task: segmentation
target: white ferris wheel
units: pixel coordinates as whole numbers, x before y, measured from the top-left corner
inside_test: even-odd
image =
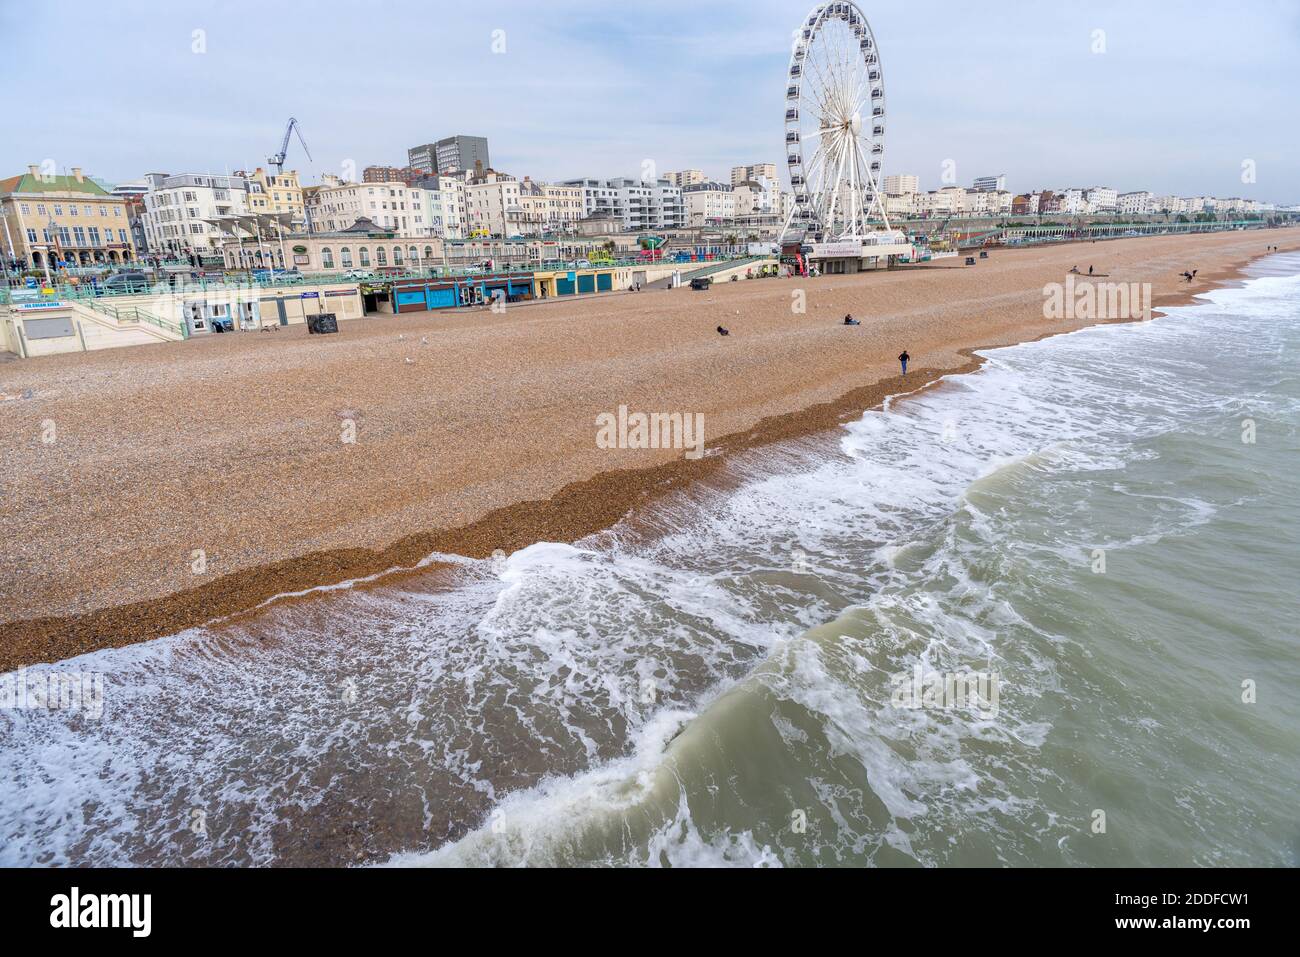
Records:
[[[881,185],[886,113],[883,74],[874,34],[857,4],[840,0],[818,4],[795,32],[786,92],[785,133],[786,154],[795,201],[781,236],[803,235],[808,241],[825,242],[862,237],[877,221],[889,230]]]

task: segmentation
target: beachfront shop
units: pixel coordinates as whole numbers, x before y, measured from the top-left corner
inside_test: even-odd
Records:
[[[915,257],[915,251],[904,235],[897,231],[868,233],[865,237],[801,246],[801,254],[805,255],[812,269],[822,275],[851,274],[881,268],[890,268],[896,262],[903,260],[909,261]]]
[[[273,324],[281,326],[306,322],[310,316],[323,313],[333,313],[338,320],[361,318],[363,314],[361,298],[357,286],[353,284],[344,286],[321,286],[305,291],[291,287],[279,290],[273,295],[262,295],[257,304],[258,314],[247,318],[260,320],[262,326]]]
[[[433,279],[406,279],[383,284],[368,283],[364,288],[367,311],[406,313],[478,306],[501,300],[512,303],[613,291],[617,286],[614,266],[581,269],[532,272],[518,272]]]
[[[533,273],[534,296],[539,299],[563,297],[613,291],[615,287],[614,268],[592,268]]]
[[[457,277],[442,279],[421,279],[395,280],[389,284],[389,308],[379,305],[379,311],[394,311],[398,314],[482,305],[500,299],[512,304],[533,298],[533,278],[531,273],[518,272],[493,275]]]
[[[229,290],[192,288],[183,293],[154,300],[160,317],[184,325],[189,336],[218,331],[242,331],[304,323],[310,315],[332,312],[339,320],[361,318],[363,314],[360,296],[356,284],[320,284],[305,287],[301,285],[272,288],[246,287]]]

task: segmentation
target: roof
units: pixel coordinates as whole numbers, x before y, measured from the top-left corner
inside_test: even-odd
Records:
[[[0,194],[19,193],[73,192],[99,196],[109,196],[110,194],[90,178],[85,178],[80,182],[72,175],[58,175],[46,177],[32,176],[29,172],[20,175],[0,180]]]

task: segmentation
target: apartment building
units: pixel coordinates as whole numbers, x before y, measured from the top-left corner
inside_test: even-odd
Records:
[[[917,214],[916,203],[918,196],[923,195],[915,192],[905,193],[886,193],[883,198],[886,214],[891,217],[911,217]]]
[[[137,251],[128,220],[126,198],[111,194],[75,166],[68,175],[49,174],[32,164],[26,173],[0,180],[0,221],[4,222],[0,238],[5,256],[32,269],[52,268],[63,262],[78,266],[100,263],[109,264],[135,261]]]
[[[1118,211],[1123,214],[1134,215],[1147,215],[1154,212],[1155,198],[1150,191],[1135,191],[1121,194],[1118,199]]]
[[[720,225],[733,219],[736,215],[736,196],[734,188],[726,184],[715,182],[702,182],[681,187],[687,226],[694,227]]]
[[[488,141],[483,137],[459,134],[408,149],[408,166],[425,175],[486,171],[491,168]]]
[[[521,234],[523,223],[523,209],[520,202],[521,185],[513,176],[488,169],[480,176],[471,178],[466,184],[466,204],[468,238],[483,237],[509,238]]]
[[[524,235],[536,235],[544,233],[570,233],[585,212],[583,191],[581,187],[569,185],[540,183],[534,182],[526,176],[520,186],[519,204],[522,211],[521,226]]]
[[[774,183],[778,181],[777,166],[771,163],[763,163],[753,165],[733,167],[731,171],[731,186],[736,186],[745,181],[757,181],[761,179],[767,179]]]
[[[692,169],[682,171],[665,173],[664,178],[675,186],[684,189],[689,186],[701,185],[710,182],[702,170]]]
[[[1059,212],[1069,215],[1081,215],[1089,212],[1089,207],[1086,195],[1086,190],[1079,188],[1070,188],[1061,192]]]
[[[377,165],[372,165],[364,168],[362,175],[362,183],[403,182],[409,183],[423,172],[412,167],[396,167]]]
[[[183,174],[151,173],[144,178],[149,188],[145,195],[143,225],[150,252],[162,256],[217,255],[223,238],[223,232],[212,220],[261,212],[271,212],[270,208],[253,205],[265,199],[264,186],[242,175]]]
[[[423,175],[433,175],[437,174],[436,159],[436,144],[430,143],[408,148],[408,167]]]
[[[466,179],[458,176],[419,176],[410,183],[411,187],[417,191],[416,228],[427,230],[424,235],[449,239],[465,239],[466,203]]]
[[[291,213],[297,221],[305,219],[305,202],[298,172],[294,170],[270,173],[259,167],[248,178],[250,182],[260,186],[260,196],[258,190],[254,190],[249,194],[250,212]]]
[[[979,177],[974,180],[973,189],[979,192],[1002,192],[1006,190],[1006,174],[1000,174],[995,176],[989,176]]]
[[[734,185],[733,190],[736,216],[775,213],[780,207],[780,192],[776,181],[763,177],[756,180],[745,180]]]
[[[899,196],[919,193],[919,177],[914,174],[898,174],[884,177],[883,182],[883,192],[889,195]]]
[[[1084,196],[1086,203],[1086,213],[1110,213],[1118,210],[1118,191],[1109,187],[1093,187],[1084,191]]]
[[[342,182],[338,177],[325,176],[321,186],[311,191],[308,208],[312,233],[338,232],[348,229],[360,219],[367,219],[377,228],[403,238],[415,238],[429,235],[425,223],[416,224],[415,190],[403,182],[369,183]],[[424,205],[424,197],[420,195],[421,204],[419,212],[422,219],[427,215]]]
[[[583,191],[584,212],[587,217],[615,217],[623,222],[624,231],[638,231],[683,228],[686,224],[686,215],[682,189],[673,185],[668,179],[646,180],[627,178],[598,179],[588,178],[565,181],[564,185],[581,187]]]

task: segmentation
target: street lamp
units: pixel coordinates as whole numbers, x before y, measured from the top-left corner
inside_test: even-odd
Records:
[[[49,266],[51,243],[57,243],[57,226],[52,216],[48,222],[46,227],[47,239],[45,262],[44,264],[46,276],[47,286],[53,285]]]

